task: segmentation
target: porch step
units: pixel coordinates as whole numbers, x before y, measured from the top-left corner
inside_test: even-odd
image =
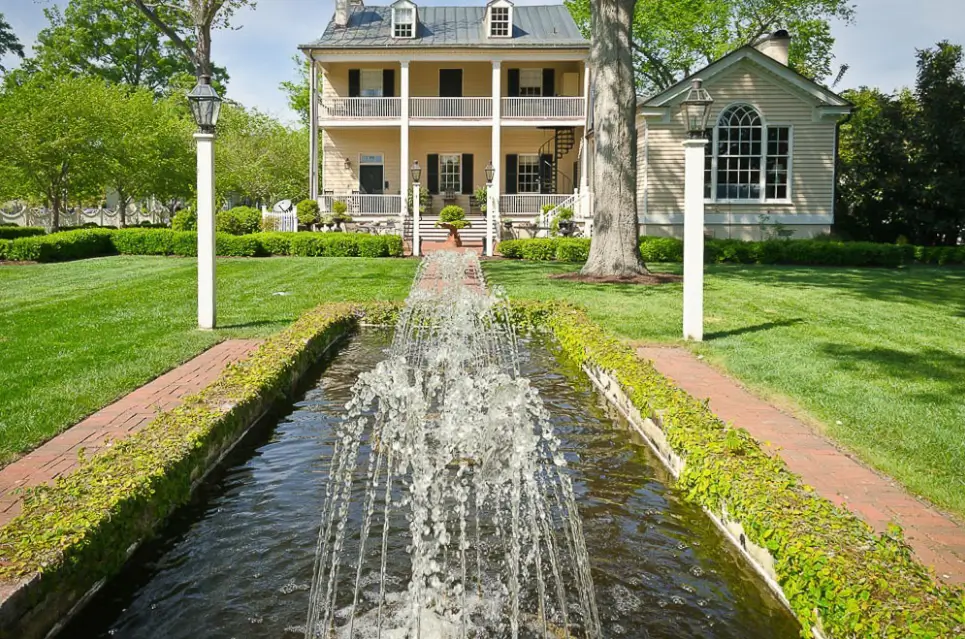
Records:
[[[486,218],[483,216],[467,216],[466,219],[469,222],[470,226],[459,231],[460,237],[464,244],[478,244],[484,242],[486,235]],[[444,242],[448,236],[449,232],[446,228],[437,228],[435,225],[438,219],[436,215],[431,217],[420,219],[420,237],[423,242]]]

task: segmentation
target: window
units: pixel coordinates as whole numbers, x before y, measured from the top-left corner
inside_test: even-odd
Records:
[[[411,7],[397,7],[392,9],[393,23],[393,36],[397,38],[414,38],[415,34],[415,25],[416,21],[415,8]]]
[[[707,136],[709,142],[705,159],[705,198],[723,201],[749,201],[786,200],[789,196],[791,129],[786,126],[765,126],[760,114],[754,107],[747,105],[736,105],[727,109],[720,115],[716,129],[708,129]]]
[[[517,191],[520,194],[533,193],[540,193],[540,159],[538,154],[526,155],[518,155],[517,182]]]
[[[506,6],[494,6],[490,8],[490,37],[507,37],[511,35],[511,30],[510,7]]]
[[[362,69],[360,75],[360,97],[383,97],[383,69]]]
[[[444,154],[440,156],[440,187],[442,192],[450,191],[454,191],[458,193],[462,191],[461,176],[461,166],[460,168],[461,156],[458,154]]]
[[[542,69],[520,69],[520,76],[519,97],[538,97],[542,95],[542,87],[543,73]]]

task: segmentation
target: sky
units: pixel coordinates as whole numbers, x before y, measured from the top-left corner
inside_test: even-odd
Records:
[[[942,39],[965,45],[965,0],[854,0],[858,11],[853,25],[834,23],[832,32],[836,39],[834,68],[846,63],[850,67],[837,90],[865,85],[888,91],[915,84],[915,50],[932,46]],[[240,29],[215,32],[213,40],[213,60],[228,69],[230,76],[228,91],[232,99],[293,122],[297,118],[288,108],[285,95],[279,89],[279,82],[296,78],[295,65],[291,59],[298,44],[312,41],[320,35],[333,13],[334,0],[259,0],[257,10],[246,10],[237,15],[236,25]],[[0,0],[0,10],[28,50],[33,44],[39,31],[47,25],[42,9],[55,4],[64,6],[67,0]],[[421,5],[481,4],[484,0],[422,0]],[[516,4],[544,4],[554,0],[517,0]],[[9,68],[17,64],[17,58],[8,56],[1,63]],[[377,4],[388,4],[390,0],[378,0]]]

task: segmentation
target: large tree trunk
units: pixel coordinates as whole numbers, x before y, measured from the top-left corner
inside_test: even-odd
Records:
[[[593,111],[594,160],[593,165],[593,183],[595,208],[592,242],[588,260],[581,272],[585,275],[619,278],[649,273],[642,260],[638,248],[639,234],[637,216],[636,185],[637,165],[636,96],[631,48],[631,28],[636,0],[592,0],[591,48],[590,59],[594,90]]]

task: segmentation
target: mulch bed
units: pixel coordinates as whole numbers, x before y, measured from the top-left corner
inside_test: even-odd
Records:
[[[683,282],[682,276],[673,274],[654,273],[646,275],[641,275],[624,278],[619,278],[595,276],[587,276],[581,275],[578,271],[573,273],[554,274],[547,276],[551,279],[571,281],[593,284],[626,284],[648,286]]]

